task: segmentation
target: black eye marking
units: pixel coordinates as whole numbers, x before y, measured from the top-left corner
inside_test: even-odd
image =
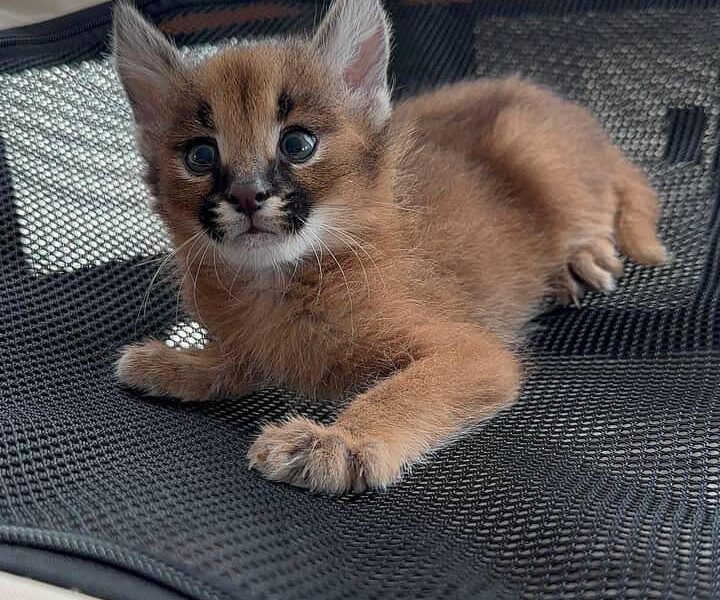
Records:
[[[216,169],[214,173],[213,189],[216,194],[226,194],[231,180],[231,174],[229,168],[224,165],[219,165]]]
[[[283,91],[280,95],[278,101],[278,112],[277,117],[278,121],[285,121],[294,107],[294,102],[287,92]]]
[[[211,130],[215,130],[215,126],[213,118],[212,110],[209,104],[205,101],[201,101],[198,106],[196,117],[199,123],[204,127]]]

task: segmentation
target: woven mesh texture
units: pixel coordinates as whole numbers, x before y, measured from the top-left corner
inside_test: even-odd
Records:
[[[154,403],[117,387],[111,374],[118,347],[149,335],[163,335],[175,346],[202,343],[204,332],[176,312],[176,292],[162,280],[147,288],[168,245],[159,223],[148,212],[131,134],[130,114],[104,52],[110,17],[106,6],[26,33],[0,34],[0,541],[50,549],[116,565],[198,600],[380,598],[719,598],[720,594],[720,347],[717,174],[720,3],[636,0],[519,2],[479,0],[474,3],[390,2],[397,29],[394,75],[399,95],[474,74],[496,75],[520,70],[592,108],[629,155],[648,169],[666,208],[661,232],[674,257],[670,266],[652,270],[629,265],[618,291],[608,297],[589,296],[581,309],[557,310],[542,317],[529,354],[530,375],[519,403],[476,432],[435,455],[387,492],[330,499],[268,482],[246,468],[245,452],[260,423],[296,411],[324,420],[331,412],[277,390],[201,406]],[[226,40],[295,31],[311,25],[318,10],[313,4],[156,1],[140,5],[191,52],[205,52]]]

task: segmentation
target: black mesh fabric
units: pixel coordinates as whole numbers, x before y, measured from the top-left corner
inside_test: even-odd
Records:
[[[120,345],[156,334],[179,346],[202,343],[203,330],[177,313],[175,291],[163,279],[150,283],[168,244],[159,224],[148,212],[131,135],[130,114],[105,54],[110,8],[104,5],[48,24],[0,34],[0,542],[78,557],[134,574],[194,600],[344,598],[720,598],[720,371],[718,154],[720,1],[595,0],[446,2],[425,0],[388,3],[397,31],[393,74],[399,96],[462,77],[522,72],[587,105],[604,122],[615,141],[650,172],[666,210],[660,231],[673,256],[668,267],[648,269],[628,264],[618,291],[607,297],[589,296],[579,309],[556,310],[542,317],[528,353],[529,377],[518,404],[463,440],[437,453],[388,491],[332,499],[268,482],[246,468],[245,452],[260,423],[294,411],[327,420],[333,411],[276,390],[201,406],[155,403],[116,386],[111,369]],[[321,10],[309,3],[156,1],[140,5],[191,53],[212,52],[216,44],[310,27]]]

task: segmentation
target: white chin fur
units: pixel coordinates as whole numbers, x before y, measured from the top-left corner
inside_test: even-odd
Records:
[[[263,234],[243,235],[220,243],[219,248],[222,255],[229,264],[241,270],[255,272],[275,268],[286,265],[293,265],[300,259],[322,253],[323,244],[319,241],[322,237],[324,219],[320,211],[313,211],[303,228],[295,234]]]

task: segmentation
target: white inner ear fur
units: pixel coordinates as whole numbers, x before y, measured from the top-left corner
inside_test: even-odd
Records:
[[[378,0],[336,0],[318,29],[313,41],[313,45],[321,60],[328,66],[331,71],[341,76],[350,93],[351,101],[366,111],[375,125],[380,126],[391,116],[391,96],[387,78],[390,49],[390,29],[385,12]]]

